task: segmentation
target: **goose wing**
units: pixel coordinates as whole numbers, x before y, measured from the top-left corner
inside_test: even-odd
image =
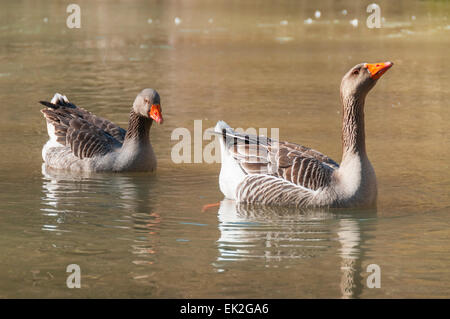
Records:
[[[54,127],[54,134],[58,143],[64,146],[70,146],[73,154],[81,159],[100,155],[104,155],[121,146],[126,132],[115,124],[100,118],[72,104],[66,99],[59,99],[55,101],[49,102],[41,101],[40,103],[48,107],[41,110],[48,123]]]
[[[94,126],[105,132],[114,138],[118,143],[123,143],[127,131],[116,124],[108,120],[101,117],[97,116],[86,110],[82,108],[77,106],[69,101],[66,97],[57,93],[50,102],[44,101],[39,102],[48,108],[48,109],[57,110],[61,113],[65,113],[75,118],[79,118],[84,120]]]
[[[310,190],[316,190],[329,184],[333,173],[339,166],[336,162],[319,152],[304,146],[292,143],[282,142],[262,136],[244,134],[236,132],[228,127],[221,132],[225,141],[224,145],[246,174],[251,175],[256,174],[261,175],[266,175],[284,180],[303,187]]]

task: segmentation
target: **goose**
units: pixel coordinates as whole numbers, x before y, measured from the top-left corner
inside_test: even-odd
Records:
[[[343,110],[342,143],[342,160],[340,165],[329,157],[313,149],[297,144],[275,140],[266,137],[239,133],[235,131],[224,121],[219,121],[214,128],[214,133],[220,136],[221,164],[219,179],[220,190],[226,198],[243,203],[269,205],[283,205],[299,207],[339,207],[343,208],[358,207],[375,207],[377,198],[377,185],[375,172],[367,156],[365,143],[364,106],[366,95],[374,86],[378,80],[393,64],[392,61],[374,64],[362,63],[351,68],[344,76],[341,82],[340,93]]]
[[[136,97],[130,112],[128,130],[122,128],[108,120],[97,116],[77,106],[69,101],[66,96],[56,93],[50,102],[40,101],[46,108],[41,110],[46,120],[49,139],[42,149],[42,157],[45,163],[49,168],[82,172],[90,172],[111,171],[115,172],[132,171],[155,171],[157,162],[149,137],[150,128],[154,120],[161,125],[163,121],[159,94],[153,89],[144,89]]]

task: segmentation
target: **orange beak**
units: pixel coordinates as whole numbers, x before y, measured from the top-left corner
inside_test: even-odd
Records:
[[[385,63],[380,63],[370,64],[366,63],[365,66],[368,70],[370,73],[372,78],[375,79],[379,79],[387,70],[393,66],[393,63],[391,62],[383,62]]]
[[[149,112],[149,117],[151,118],[159,124],[161,124],[163,123],[163,119],[160,105],[158,104],[153,104]]]

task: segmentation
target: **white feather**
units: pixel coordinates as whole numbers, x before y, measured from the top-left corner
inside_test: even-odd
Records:
[[[49,137],[49,139],[45,145],[43,146],[42,153],[42,157],[45,162],[46,158],[47,151],[51,148],[57,147],[61,147],[65,146],[63,145],[58,142],[57,143],[57,138],[55,134],[55,130],[54,125],[49,122],[47,122],[47,129]]]
[[[56,93],[51,100],[51,103],[56,104],[59,99],[60,96],[62,96],[58,93]]]
[[[220,138],[221,154],[221,169],[219,179],[219,183],[220,189],[226,198],[236,200],[236,190],[238,186],[246,176],[242,169],[237,162],[231,155],[226,148],[224,142],[223,138]],[[223,129],[232,129],[223,121],[219,121],[216,125],[214,132],[221,133]]]
[[[64,95],[57,93],[55,93],[55,94],[51,100],[51,103],[56,104],[60,101],[60,102],[64,102],[68,103],[69,102],[68,98]]]

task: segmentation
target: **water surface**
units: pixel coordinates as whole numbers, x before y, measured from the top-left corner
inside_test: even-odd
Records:
[[[1,3],[0,18],[0,297],[26,297],[255,298],[347,298],[450,297],[449,219],[449,85],[450,5],[443,1],[378,1],[385,19],[380,30],[365,27],[366,6],[350,1],[329,2],[265,1],[236,2],[222,1],[136,1],[132,2],[78,1],[82,11],[82,29],[67,29],[65,4],[43,1]],[[339,85],[342,75],[356,63],[388,61],[396,63],[369,95],[366,102],[367,151],[378,176],[379,197],[377,210],[297,211],[291,209],[250,207],[224,200],[218,186],[219,164],[174,164],[171,158],[171,131],[182,126],[192,131],[195,120],[202,120],[204,130],[221,118],[235,127],[280,128],[280,138],[315,148],[336,160],[341,161]],[[87,176],[48,171],[42,166],[41,149],[48,137],[37,100],[50,99],[56,91],[67,95],[73,102],[126,127],[128,113],[135,95],[144,87],[155,87],[161,95],[165,124],[152,127],[152,141],[160,163],[156,174],[98,174]],[[82,272],[82,289],[66,288],[66,265],[79,264]],[[381,266],[381,289],[369,289],[366,284],[367,268],[371,263]],[[220,201],[221,205],[202,212],[203,205]],[[314,11],[321,10],[321,19],[314,19]],[[356,28],[349,21],[356,18],[360,21]]]

